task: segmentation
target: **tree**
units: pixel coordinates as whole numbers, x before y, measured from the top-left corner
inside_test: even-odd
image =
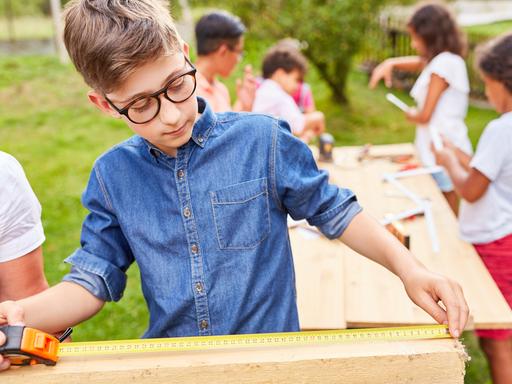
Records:
[[[329,86],[335,101],[345,103],[349,100],[346,95],[346,82],[353,58],[360,48],[366,32],[377,20],[378,12],[386,0],[256,0],[226,0],[214,2],[216,6],[224,6],[242,18],[250,30],[251,34],[265,38],[279,39],[286,37],[292,37],[307,43],[303,53],[317,69],[321,76]]]

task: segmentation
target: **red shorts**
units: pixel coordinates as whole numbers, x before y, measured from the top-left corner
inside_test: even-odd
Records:
[[[477,252],[480,256],[510,307],[512,308],[512,234],[509,235],[490,243],[474,245]],[[476,330],[476,334],[480,337],[498,340],[504,340],[512,338],[512,329],[495,329],[491,330]]]

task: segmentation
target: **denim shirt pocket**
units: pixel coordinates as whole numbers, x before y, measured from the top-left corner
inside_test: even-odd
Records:
[[[268,195],[267,178],[261,178],[232,185],[216,191],[210,192],[211,202],[218,240],[220,249],[247,249],[255,247],[267,238],[270,232],[270,219]]]

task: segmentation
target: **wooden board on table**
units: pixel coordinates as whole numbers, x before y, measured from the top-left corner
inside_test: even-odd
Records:
[[[154,383],[178,384],[189,383],[232,384],[280,383],[284,384],[307,383],[352,383],[399,384],[403,383],[428,384],[434,383],[463,384],[466,356],[460,343],[451,339],[433,340],[346,344],[315,346],[275,347],[211,351],[136,354],[105,357],[62,358],[55,367],[35,366],[9,370],[0,374],[2,384],[24,384],[29,383],[46,384],[61,383],[90,384],[135,383],[139,384]]]
[[[459,282],[462,286],[470,308],[474,326],[478,328],[512,328],[512,312],[473,247],[460,239],[457,220],[430,174],[401,179],[400,182],[419,196],[430,200],[437,234],[440,246],[440,253],[434,253],[424,217],[419,217],[405,223],[406,230],[411,236],[411,251],[429,268],[452,278]],[[351,326],[413,324],[435,322],[427,314],[412,303],[407,296],[399,279],[380,266],[344,247],[345,251],[344,267],[345,293],[345,308],[346,322]],[[379,219],[388,213],[395,214],[414,206],[410,200],[396,195],[400,193],[396,188],[382,181],[383,174],[397,172],[401,166],[383,158],[359,162],[355,161],[360,148],[340,148],[335,150],[335,158],[345,158],[346,167],[341,164],[328,167],[332,182],[352,189],[367,212]],[[371,147],[370,155],[414,153],[414,149],[411,144]]]
[[[295,264],[296,280],[302,282],[297,287],[297,296],[300,324],[302,330],[315,329],[337,329],[346,328],[344,310],[344,281],[338,277],[343,274],[343,245],[336,241],[331,241],[312,229],[306,229],[302,227],[297,227],[290,230],[290,236],[293,255],[300,255],[301,261]]]

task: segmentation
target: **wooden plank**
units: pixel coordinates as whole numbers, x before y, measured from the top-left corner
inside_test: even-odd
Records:
[[[463,384],[466,356],[459,342],[449,339],[404,342],[343,344],[335,345],[245,349],[237,350],[130,355],[101,358],[64,358],[54,367],[36,366],[10,370],[0,374],[2,384],[20,384],[33,383],[42,384],[65,383],[87,384],[138,383],[164,383],[169,384],[196,383],[200,384],[271,383],[291,384],[300,383],[317,384],[334,383],[387,383],[399,384],[403,383],[428,384],[434,383]]]
[[[344,309],[344,287],[343,280],[338,277],[343,275],[343,248],[336,242],[330,241],[318,233],[298,227],[290,230],[290,236],[293,254],[300,255],[301,262],[295,264],[296,280],[303,282],[297,285],[297,299],[301,329],[335,329],[346,328]],[[326,300],[331,294],[335,295],[333,300]]]
[[[478,328],[512,328],[512,312],[472,246],[459,239],[457,221],[432,178],[426,175],[401,180],[401,182],[420,196],[430,199],[440,244],[441,250],[438,254],[433,253],[424,218],[418,218],[405,224],[407,230],[411,236],[411,250],[428,268],[455,279],[462,285],[469,305],[474,326]],[[344,281],[344,297],[339,296],[336,292],[330,292],[323,298],[328,302],[345,300],[345,322],[350,327],[426,324],[434,323],[433,319],[412,303],[407,296],[399,279],[380,266],[355,253],[343,245],[344,259],[343,273],[338,272],[335,278]],[[382,175],[387,172],[397,172],[399,166],[385,159],[368,160],[360,163],[356,160],[360,147],[335,148],[334,158],[337,164],[320,165],[329,171],[333,183],[353,189],[366,212],[380,219],[387,213],[397,213],[415,206],[406,198],[385,196],[386,192],[396,194],[398,190],[382,182]],[[370,154],[374,155],[414,153],[414,148],[409,144],[403,145],[381,146],[372,147]],[[299,248],[294,257],[297,268],[308,270],[311,266],[299,265],[305,260]],[[301,312],[309,312],[312,308],[304,307]],[[296,283],[300,286],[307,283],[301,280]]]

